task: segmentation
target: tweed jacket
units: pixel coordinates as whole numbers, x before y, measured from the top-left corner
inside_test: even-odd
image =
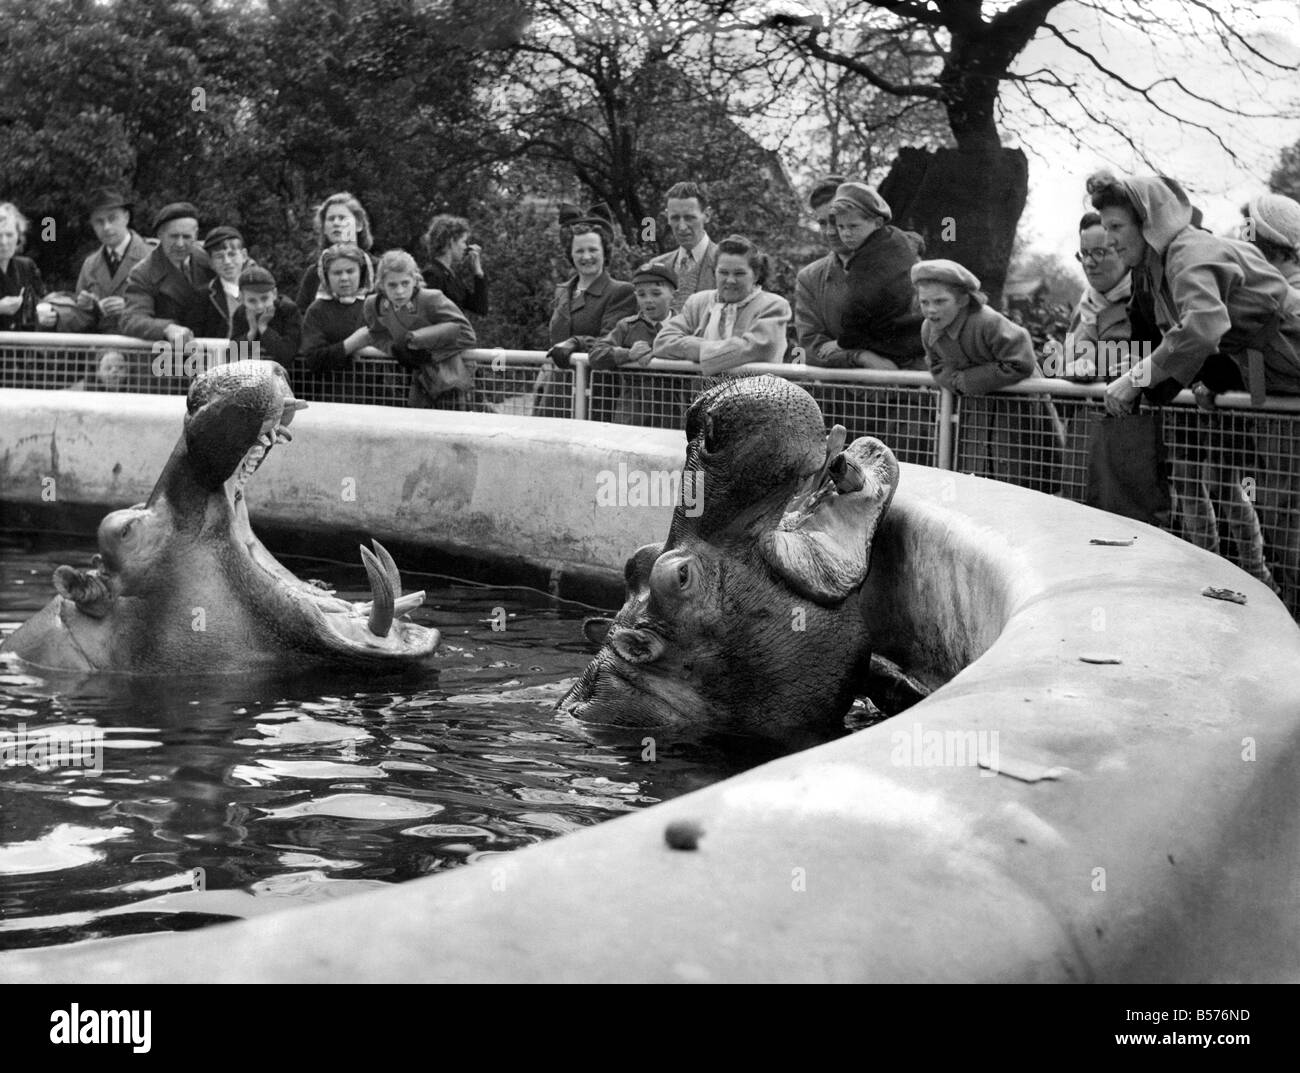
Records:
[[[132,230],[129,242],[116,271],[110,274],[103,246],[84,259],[79,273],[74,293],[89,292],[99,299],[115,296],[125,298],[126,286],[130,271],[139,263],[149,256],[156,244],[147,240]],[[120,333],[123,314],[103,316],[96,305],[91,311],[73,307],[60,307],[57,331],[80,332]]]
[[[699,276],[694,290],[687,289],[686,282],[680,280],[672,301],[671,309],[674,313],[679,312],[688,298],[695,293],[716,288],[716,267],[719,255],[718,244],[710,239],[701,262]],[[677,263],[681,252],[680,247],[649,259],[651,263],[666,266],[677,272]]]
[[[848,294],[848,277],[842,261],[836,253],[832,252],[801,269],[797,274],[794,319],[799,345],[805,349],[807,364],[824,367],[847,367],[850,352],[841,349],[837,341],[842,329],[842,315]]]

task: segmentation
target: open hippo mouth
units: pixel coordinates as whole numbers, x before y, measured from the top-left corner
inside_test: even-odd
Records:
[[[298,579],[267,550],[252,531],[246,498],[249,482],[277,446],[293,441],[288,426],[306,403],[294,398],[283,369],[275,362],[239,361],[198,376],[190,390],[183,433],[147,502],[109,514],[99,526],[99,553],[88,571],[61,566],[53,577],[58,596],[6,642],[5,648],[34,664],[55,669],[113,671],[137,674],[235,672],[329,664],[375,667],[418,663],[435,651],[440,633],[399,618],[423,604],[423,591],[403,596],[397,564],[380,544],[360,550],[373,598],[354,604],[315,584]]]
[[[889,509],[901,473],[895,456],[883,442],[866,436],[849,443],[843,425],[826,430],[817,402],[800,388],[775,378],[757,377],[727,383],[700,396],[688,411],[686,468],[701,467],[706,477],[704,514],[692,517],[679,502],[665,543],[641,546],[626,562],[624,605],[602,634],[593,619],[583,630],[600,650],[558,705],[559,710],[585,722],[629,726],[687,724],[782,740],[795,740],[843,717],[871,664],[870,638],[860,605],[876,531]]]

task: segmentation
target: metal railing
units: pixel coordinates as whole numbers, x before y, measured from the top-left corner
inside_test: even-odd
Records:
[[[753,364],[734,371],[738,374],[773,374],[800,382],[817,400],[828,420],[844,425],[851,436],[874,435],[888,443],[901,460],[988,477],[1086,502],[1092,423],[1104,414],[1104,386],[1051,379],[1027,380],[986,397],[953,396],[924,372],[819,369],[802,365]],[[1245,393],[1220,395],[1213,410],[1200,409],[1186,390],[1158,410],[1169,464],[1174,506],[1164,527],[1201,547],[1227,557],[1279,591],[1291,612],[1300,617],[1300,398],[1269,399],[1262,408],[1252,408]],[[466,354],[476,360],[476,409],[500,413],[607,421],[680,430],[689,401],[709,382],[692,362],[654,360],[647,366],[608,371],[591,370],[584,354],[575,355],[570,370],[554,369],[541,352],[479,348]],[[180,354],[167,345],[123,337],[53,333],[0,333],[0,387],[184,394],[194,374],[214,364],[251,355],[222,340],[199,340]],[[359,359],[347,370],[314,374],[302,366],[289,370],[296,396],[310,401],[406,406],[409,373],[389,359]]]

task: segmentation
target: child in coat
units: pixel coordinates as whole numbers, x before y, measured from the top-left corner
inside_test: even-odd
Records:
[[[675,271],[667,264],[648,262],[637,269],[632,280],[639,313],[620,320],[611,331],[592,345],[589,355],[591,369],[600,371],[620,369],[641,370],[651,362],[653,342],[671,312],[671,306],[678,284]],[[651,399],[645,375],[628,377],[618,385],[618,396],[612,403],[612,412],[606,415],[612,402],[597,388],[607,386],[593,382],[593,418],[643,426],[651,425]]]
[[[461,353],[478,345],[475,333],[464,313],[440,291],[422,287],[422,278],[414,258],[404,250],[390,250],[383,255],[376,271],[377,293],[367,298],[363,314],[372,343],[412,372],[407,404],[418,407],[469,411],[474,409],[474,362]]]

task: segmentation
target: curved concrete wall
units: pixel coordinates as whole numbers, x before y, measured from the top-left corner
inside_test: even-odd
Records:
[[[642,812],[484,863],[353,899],[196,932],[3,955],[0,977],[10,980],[869,980],[1283,980],[1300,973],[1296,878],[1300,863],[1300,633],[1277,598],[1229,563],[1146,526],[994,482],[909,466],[874,554],[868,604],[881,651],[933,681],[951,680],[925,702],[890,721]],[[249,490],[255,505],[326,525],[363,508],[335,503],[336,480],[354,470],[373,482],[374,503],[350,525],[446,538],[458,518],[480,518],[474,536],[547,557],[615,569],[631,548],[666,533],[668,508],[594,508],[585,491],[600,471],[680,465],[681,435],[560,422],[314,406],[293,425],[299,442],[271,456]],[[89,495],[99,484],[129,501],[147,490],[180,425],[176,400],[81,398],[12,393],[3,400],[3,499],[31,501],[31,481],[50,458]],[[695,852],[669,849],[663,830],[677,819],[696,821],[704,832]],[[1245,606],[1204,598],[1206,584],[1244,591]],[[1130,547],[1088,543],[1137,536]],[[329,435],[311,436],[314,417]]]

